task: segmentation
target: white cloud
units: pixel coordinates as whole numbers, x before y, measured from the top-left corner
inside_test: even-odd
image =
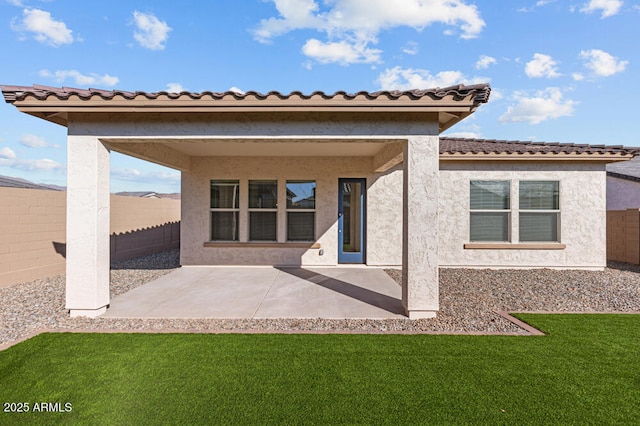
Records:
[[[590,0],[589,2],[584,4],[580,11],[580,12],[585,13],[591,13],[601,11],[601,18],[606,18],[617,14],[620,10],[623,4],[623,0]]]
[[[504,96],[501,90],[497,89],[492,87],[491,89],[490,98],[489,102],[494,102],[498,100],[500,100],[504,98]]]
[[[18,160],[17,163],[13,167],[24,170],[57,170],[64,169],[64,165],[56,161],[49,159],[29,159],[25,160]]]
[[[581,51],[580,56],[585,62],[585,67],[591,70],[595,76],[604,77],[610,76],[625,70],[628,61],[621,61],[617,58],[606,52],[598,49],[593,49],[586,51]]]
[[[455,132],[447,133],[440,136],[454,138],[460,138],[477,139],[481,138],[480,134],[476,132],[468,132],[462,131],[460,132]]]
[[[11,160],[16,158],[16,154],[15,153],[12,149],[8,147],[3,147],[5,148],[0,149],[0,158]]]
[[[532,60],[527,63],[525,67],[525,72],[528,77],[535,78],[539,78],[543,77],[552,78],[558,77],[562,74],[557,73],[557,64],[550,55],[535,53]]]
[[[416,55],[418,52],[418,46],[417,42],[409,41],[402,50],[404,54],[412,55]]]
[[[381,50],[367,48],[365,43],[358,43],[352,44],[344,40],[337,42],[330,42],[324,43],[316,39],[309,39],[302,48],[303,53],[307,56],[314,59],[319,62],[324,64],[329,63],[338,63],[344,65],[355,63],[375,63],[380,62],[380,58]]]
[[[318,11],[319,7],[314,0],[272,0],[279,13],[282,18],[270,18],[261,20],[259,26],[253,30],[254,39],[264,43],[270,42],[271,39],[294,30],[308,28],[323,29],[327,25],[323,22],[323,18],[315,16],[314,13]]]
[[[294,30],[309,29],[326,33],[327,41],[320,41],[313,39],[307,41],[302,52],[324,63],[333,62],[347,63],[378,62],[381,51],[369,47],[377,43],[377,35],[381,30],[404,26],[411,27],[419,31],[435,23],[446,25],[448,29],[455,28],[463,39],[470,39],[478,36],[486,24],[474,4],[467,4],[467,0],[406,0],[394,3],[390,8],[388,0],[335,0],[322,2],[322,8],[317,0],[272,0],[280,16],[262,20],[253,31],[254,38],[260,42],[267,43],[279,36]]]
[[[556,2],[558,0],[540,0],[536,2],[534,6],[528,8],[526,7],[522,7],[517,10],[519,12],[531,12],[535,10],[536,8],[545,6],[545,5]]]
[[[127,180],[134,180],[140,177],[143,174],[137,169],[112,169],[110,173],[112,176]]]
[[[20,0],[6,0],[7,2],[8,3],[14,6],[23,7],[24,5],[22,1]]]
[[[167,87],[167,92],[174,93],[179,93],[185,91],[187,91],[182,85],[181,83],[168,83],[166,87]]]
[[[408,68],[404,69],[398,66],[390,69],[387,69],[380,74],[377,80],[379,87],[383,90],[399,90],[422,89],[427,89],[439,87],[446,87],[459,84],[471,84],[483,82],[488,80],[477,77],[470,79],[464,76],[463,72],[457,71],[443,71],[433,75],[428,70]]]
[[[475,67],[477,69],[487,69],[490,65],[498,63],[497,62],[497,60],[493,57],[486,55],[481,55],[478,61],[476,62]]]
[[[64,44],[70,44],[74,41],[72,30],[68,29],[65,23],[61,21],[57,21],[52,18],[50,13],[39,9],[24,9],[22,22],[18,24],[15,17],[11,24],[13,31],[26,32],[31,32],[36,40],[42,43],[57,47]]]
[[[575,81],[582,81],[586,78],[585,77],[582,73],[574,73],[573,72],[572,77]]]
[[[39,76],[52,79],[57,82],[61,83],[68,79],[72,79],[76,85],[83,86],[105,86],[109,87],[114,86],[119,82],[119,78],[107,74],[101,75],[94,73],[90,73],[87,75],[83,74],[76,70],[60,70],[53,72],[46,70],[39,71]]]
[[[39,170],[58,171],[56,170],[64,171],[64,165],[56,161],[49,159],[17,159],[14,154],[14,158],[4,158],[0,155],[0,166],[12,167],[16,169],[30,171]]]
[[[564,99],[562,92],[558,87],[550,87],[538,92],[532,97],[527,97],[525,92],[516,92],[515,97],[517,104],[509,107],[505,113],[499,117],[499,122],[527,122],[534,125],[550,119],[556,119],[562,117],[573,115],[574,107],[578,102],[568,99]]]
[[[228,91],[237,93],[241,94],[243,94],[246,92],[241,89],[235,86],[232,87],[228,89],[230,90]]]
[[[161,21],[152,14],[134,11],[133,14],[137,29],[134,33],[135,40],[139,42],[141,46],[151,50],[163,50],[168,37],[168,33],[172,30],[165,21]]]
[[[33,148],[41,148],[49,146],[48,142],[43,138],[32,134],[24,134],[20,137],[19,141],[22,145]]]
[[[181,176],[179,172],[167,171],[142,171],[133,168],[131,169],[111,169],[111,176],[117,179],[127,181],[132,181],[144,183],[176,183],[180,182]]]

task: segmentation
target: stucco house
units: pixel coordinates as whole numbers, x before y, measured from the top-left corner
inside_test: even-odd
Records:
[[[631,159],[635,150],[618,147],[440,138],[439,134],[468,116],[489,99],[490,86],[483,84],[423,90],[346,94],[304,93],[159,93],[69,89],[40,86],[2,86],[4,98],[21,111],[68,128],[67,281],[66,305],[72,315],[100,316],[109,304],[109,152],[116,151],[182,171],[181,265],[215,265],[334,266],[354,263],[371,267],[403,266],[402,302],[409,318],[432,318],[438,310],[438,267],[540,267],[602,269],[605,265],[606,163]]]

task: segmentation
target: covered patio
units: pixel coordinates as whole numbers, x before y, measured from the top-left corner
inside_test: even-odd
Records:
[[[403,318],[404,311],[401,300],[401,288],[382,269],[358,267],[277,268],[271,267],[230,267],[202,266],[198,267],[183,267],[144,285],[112,299],[110,307],[102,317],[107,318],[233,318],[256,319],[295,318],[350,319],[376,319]]]
[[[248,92],[156,93],[72,89],[68,88],[2,86],[5,99],[23,112],[68,127],[66,307],[72,316],[96,317],[116,308],[109,295],[109,153],[115,151],[182,171],[181,265],[190,267],[229,266],[294,267],[303,277],[277,269],[277,276],[306,281],[317,291],[340,278],[331,276],[306,279],[318,267],[342,268],[344,263],[357,263],[371,267],[402,267],[403,283],[398,296],[402,309],[390,308],[393,315],[403,313],[411,319],[434,318],[439,308],[438,267],[439,134],[468,116],[489,99],[490,87],[486,84],[398,92],[289,94]],[[288,197],[294,185],[308,186],[310,197],[295,202]],[[182,294],[197,293],[199,286],[182,289]],[[265,293],[264,302],[279,291],[275,287]],[[371,291],[342,286],[350,291]],[[313,290],[305,298],[313,301]]]

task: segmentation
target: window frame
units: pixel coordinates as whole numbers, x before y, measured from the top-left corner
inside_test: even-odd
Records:
[[[279,196],[278,189],[279,179],[248,179],[247,204],[247,238],[249,242],[278,242],[278,233],[279,225],[278,214]],[[275,228],[273,231],[274,235],[274,239],[256,239],[252,238],[251,230],[251,217],[253,212],[258,213],[272,213],[275,217]],[[275,207],[251,207],[251,186],[252,182],[271,182],[275,183]]]
[[[566,248],[566,245],[562,243],[562,225],[561,221],[562,213],[562,183],[561,179],[537,179],[533,178],[517,179],[498,179],[469,179],[469,198],[468,213],[469,211],[468,243],[464,243],[464,248],[491,249],[546,249],[553,250]],[[507,210],[483,209],[471,209],[471,182],[474,181],[508,181],[510,184],[510,205],[508,227],[509,241],[480,241],[471,239],[471,217],[473,212],[504,212]],[[548,209],[520,208],[521,200],[520,182],[551,182],[557,184],[557,209]],[[547,214],[552,213],[556,215],[555,226],[556,239],[552,241],[521,241],[521,234],[522,225],[521,221],[521,213],[528,214],[534,213]]]
[[[235,203],[235,207],[211,207],[214,203],[210,188],[208,210],[208,234],[205,247],[216,247],[220,245],[237,244],[241,246],[245,245],[278,244],[289,244],[293,246],[317,242],[317,200],[315,195],[318,185],[317,179],[285,179],[281,178],[263,179],[238,179],[223,177],[213,177],[208,180],[210,186],[216,183],[226,183],[231,182],[237,185]],[[313,213],[313,233],[310,239],[290,239],[289,230],[289,213]],[[301,208],[289,205],[287,185],[292,183],[313,183],[313,208]],[[232,212],[235,216],[235,239],[213,239],[214,225],[213,221],[214,213]],[[274,227],[269,226],[274,239],[252,239],[251,226],[251,219],[252,213],[272,213]],[[251,184],[268,182],[273,184],[273,202],[269,202],[269,207],[257,207],[259,195],[251,201]],[[220,205],[220,197],[216,201]]]
[[[313,189],[314,197],[313,208],[289,207],[289,198],[285,194],[286,201],[285,208],[285,227],[286,233],[285,240],[288,242],[312,242],[316,240],[316,222],[317,216],[316,214],[317,204],[315,195],[317,187],[317,181],[314,179],[287,179],[285,182],[285,190],[288,191],[288,183],[313,183],[314,185]],[[313,235],[311,239],[291,239],[289,233],[289,213],[313,213]]]
[[[469,228],[468,241],[475,243],[487,243],[491,242],[500,243],[508,243],[512,241],[512,212],[513,208],[512,183],[510,179],[469,179]],[[504,209],[482,209],[472,208],[471,203],[471,194],[472,182],[506,182],[508,185],[507,195],[508,193],[508,208]],[[506,224],[507,232],[506,239],[502,240],[476,240],[472,239],[472,217],[475,213],[500,213],[506,215]]]
[[[560,220],[561,214],[561,197],[560,180],[554,179],[523,179],[518,181],[518,241],[528,243],[561,243],[561,224]],[[557,187],[557,209],[547,209],[525,208],[521,208],[522,198],[522,182],[533,183],[556,183]],[[555,224],[554,222],[556,239],[554,240],[522,240],[522,213],[532,215],[555,214]]]
[[[240,179],[210,179],[209,210],[209,241],[222,242],[239,242],[240,236],[240,200],[242,196],[240,181]],[[213,186],[214,182],[227,183],[236,182],[236,189],[235,204],[238,207],[212,207],[211,187]],[[213,224],[213,217],[214,213],[223,213],[226,212],[231,212],[235,213],[235,219],[236,223],[234,233],[235,231],[235,239],[227,240],[229,239],[214,239],[213,236],[214,229]]]

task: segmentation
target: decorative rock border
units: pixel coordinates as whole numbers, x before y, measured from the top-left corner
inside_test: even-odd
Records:
[[[385,333],[404,334],[541,335],[539,331],[512,316],[509,312],[536,313],[640,313],[640,267],[623,264],[612,264],[605,271],[555,270],[498,270],[444,269],[440,270],[440,311],[437,318],[421,320],[397,319],[380,320],[362,319],[339,320],[335,319],[188,319],[166,318],[152,319],[70,318],[64,307],[64,275],[0,289],[0,348],[6,348],[43,332],[117,332],[184,333],[254,333],[381,334]],[[179,251],[170,251],[113,264],[111,274],[111,296],[121,294],[174,270],[179,264]],[[396,282],[401,282],[401,272],[397,270],[386,270]]]

